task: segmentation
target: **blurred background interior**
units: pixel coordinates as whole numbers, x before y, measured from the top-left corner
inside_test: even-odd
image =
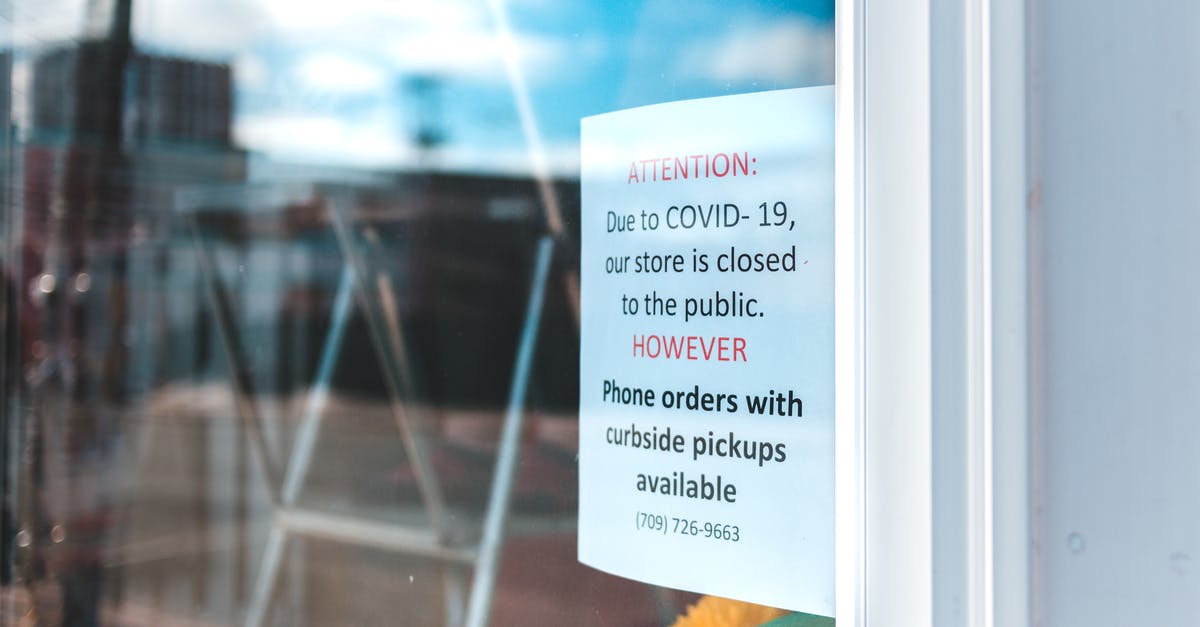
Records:
[[[494,625],[665,625],[695,597],[598,573],[575,561],[578,335],[579,118],[654,102],[833,83],[833,0],[719,2],[492,0],[5,0],[0,2],[3,213],[2,261],[4,490],[1,623],[60,625],[459,625],[483,609]],[[511,501],[495,476],[511,469]],[[518,436],[505,445],[505,424]]]

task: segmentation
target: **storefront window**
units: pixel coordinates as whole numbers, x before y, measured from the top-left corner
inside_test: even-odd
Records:
[[[676,100],[833,83],[833,2],[628,2],[300,0],[14,0],[3,4],[0,119],[8,121],[3,154],[3,481],[0,623],[15,625],[459,625],[481,609],[492,625],[670,625],[699,596],[603,574],[576,561],[579,334],[580,118],[604,112]],[[498,500],[493,477],[503,466],[513,469],[511,500]],[[515,447],[504,448],[501,433],[515,414],[523,418]],[[496,546],[485,546],[498,502],[506,531]],[[500,560],[486,577],[478,559],[492,549]]]

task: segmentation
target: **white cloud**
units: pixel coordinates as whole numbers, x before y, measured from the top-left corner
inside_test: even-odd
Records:
[[[264,88],[268,81],[270,72],[266,63],[260,56],[249,53],[242,53],[233,61],[233,68],[235,79],[240,89],[254,90]]]
[[[506,80],[499,36],[489,28],[440,31],[422,31],[399,37],[388,45],[390,57],[400,69],[416,73],[469,77],[475,79]],[[562,58],[563,46],[559,40],[539,36],[514,34],[514,44],[525,74],[535,79]]]
[[[253,50],[260,53],[263,44],[344,54],[342,59],[323,58],[303,70],[307,83],[328,83],[330,87],[350,89],[378,82],[376,74],[383,70],[502,82],[506,79],[496,29],[481,0],[446,0],[438,2],[415,2],[404,0],[229,0],[147,0],[134,3],[134,32],[137,42],[155,50],[204,58],[238,61],[240,85],[262,85],[261,65],[244,69],[250,73],[243,79],[242,57]],[[544,35],[514,33],[514,42],[525,73],[533,82],[553,75],[555,68],[565,67],[567,41]],[[45,0],[57,5],[80,4],[86,0]],[[363,59],[376,59],[374,69],[362,67]],[[385,59],[392,67],[382,68],[378,62]],[[74,20],[81,21],[81,8]],[[595,57],[596,51],[582,50]]]
[[[282,114],[246,115],[238,117],[234,130],[235,140],[239,145],[283,161],[329,163],[367,167],[391,167],[412,161],[412,152],[407,142],[388,121],[379,116],[369,116],[363,119],[349,119],[332,115]]]
[[[415,72],[460,75],[491,74],[502,70],[502,62],[498,54],[498,42],[494,34],[477,30],[469,31],[419,32],[397,39],[388,45],[390,56],[399,66]]]
[[[11,23],[0,29],[0,45],[12,45],[21,46],[56,43],[81,35],[84,25],[84,19],[87,0],[13,0],[10,9]]]
[[[222,60],[232,59],[251,45],[267,25],[266,14],[256,4],[235,0],[150,0],[133,3],[133,35],[137,44],[175,54]]]
[[[832,83],[834,75],[834,35],[831,28],[802,17],[795,17],[768,23],[757,22],[735,25],[728,36],[714,43],[710,40],[693,43],[681,53],[679,70],[682,75],[707,78],[716,81],[775,81],[791,83],[819,84]]]
[[[331,115],[272,115],[241,116],[235,128],[235,141],[274,163],[310,164],[335,167],[351,167],[384,170],[414,166],[422,162],[435,169],[450,171],[481,172],[519,176],[533,176],[533,170],[528,149],[519,146],[503,145],[494,146],[451,144],[439,149],[430,159],[422,160],[416,149],[384,119],[377,117],[359,121]],[[564,142],[548,146],[544,155],[551,175],[571,178],[579,175],[579,145],[573,142]]]
[[[418,28],[456,29],[470,26],[483,16],[482,7],[468,1],[420,2],[402,0],[225,0],[146,0],[134,3],[134,34],[139,42],[174,52],[211,57],[216,56],[233,57],[264,37],[278,41],[301,40],[314,43],[340,38],[355,46],[371,47],[373,42],[363,33]],[[87,0],[47,0],[56,3],[81,3]]]
[[[432,27],[458,27],[476,19],[484,13],[482,3],[466,1],[360,0],[338,0],[334,3],[327,0],[262,0],[262,5],[275,25],[285,30],[312,29],[323,29],[348,22],[363,21],[385,21]]]
[[[527,149],[519,147],[498,147],[486,149],[475,146],[461,146],[450,146],[439,152],[436,162],[440,168],[450,171],[481,172],[518,176],[535,176],[530,153]],[[564,178],[574,178],[579,176],[580,149],[578,143],[566,142],[546,147],[544,155],[548,171],[552,176]]]
[[[384,89],[388,84],[387,74],[384,70],[369,63],[344,55],[328,52],[322,52],[307,56],[298,62],[296,70],[298,78],[308,87],[316,90],[328,92],[366,92]]]

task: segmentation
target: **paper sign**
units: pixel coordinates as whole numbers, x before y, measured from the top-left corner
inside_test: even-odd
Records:
[[[579,560],[595,568],[649,583],[827,616],[834,614],[834,95],[827,86],[667,103],[582,119],[581,321]]]

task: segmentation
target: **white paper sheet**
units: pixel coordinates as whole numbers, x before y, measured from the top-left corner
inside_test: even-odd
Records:
[[[834,297],[833,290],[834,144],[833,87],[823,86],[661,104],[591,117],[582,120],[580,467],[579,560],[598,569],[645,582],[828,616],[834,614]]]

